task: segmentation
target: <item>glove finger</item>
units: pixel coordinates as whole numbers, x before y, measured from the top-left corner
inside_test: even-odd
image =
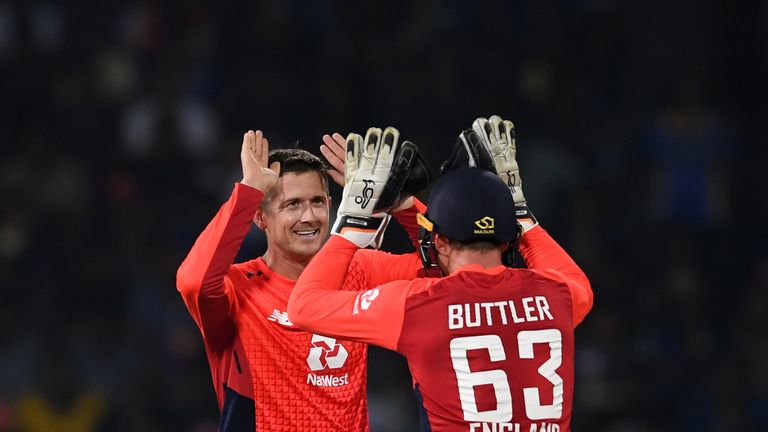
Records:
[[[377,167],[387,167],[391,166],[398,148],[399,136],[399,130],[393,127],[387,127],[383,133],[381,141],[381,149],[380,147],[378,158],[376,162]]]
[[[475,120],[473,124],[473,129],[478,135],[483,146],[485,147],[486,151],[493,160],[499,154],[498,141],[494,136],[493,127],[489,120],[481,117]],[[497,171],[495,162],[493,162],[494,172]]]
[[[345,184],[350,185],[357,171],[359,166],[359,162],[362,138],[359,134],[351,133],[347,136],[346,145],[345,168]]]
[[[402,145],[401,150],[397,156],[396,164],[405,166],[410,168],[413,161],[417,153],[417,149],[416,145],[409,141],[405,141]]]
[[[382,132],[380,128],[372,127],[367,130],[364,142],[364,146],[361,159],[360,157],[360,170],[366,173],[373,173],[375,168],[375,163],[380,147],[380,143]]]
[[[504,154],[504,147],[507,145],[506,140],[506,134],[502,132],[503,120],[498,115],[494,115],[489,119],[490,133],[489,132],[492,155],[497,156]]]
[[[475,162],[474,166],[497,174],[496,166],[493,159],[493,155],[489,147],[485,145],[482,139],[475,133],[470,133],[466,135],[468,145],[472,152]]]
[[[405,183],[402,189],[401,194],[404,198],[410,195],[414,195],[428,186],[431,180],[431,174],[428,165],[419,152],[417,147],[412,143],[407,141],[403,143],[403,147],[412,147],[413,151],[413,155],[409,157],[409,162],[410,170],[408,174],[408,178]]]
[[[475,147],[475,143],[480,141],[477,135],[474,131],[466,130],[460,133],[459,137],[459,141],[464,148],[464,152],[467,158],[467,165],[470,167],[477,167],[477,161],[475,155],[477,154],[477,150]]]
[[[475,133],[470,129],[469,129],[462,132],[457,139],[448,156],[440,165],[440,173],[444,174],[449,171],[460,168],[474,166],[474,160],[471,160],[468,151],[468,145],[463,135],[467,133]]]
[[[510,149],[511,157],[514,158],[516,157],[516,142],[515,127],[512,121],[506,120],[503,123],[505,130]]]
[[[393,160],[389,161],[389,166],[383,165],[379,168],[386,169],[386,179],[374,211],[388,211],[397,206],[401,198],[400,194],[404,185],[408,178],[412,163],[417,151],[416,146],[408,141],[404,141],[398,148],[397,154],[393,155]],[[382,159],[389,156],[383,156],[384,152],[382,149]]]
[[[514,149],[512,148],[513,142],[510,132],[510,127],[513,135],[514,131],[514,127],[511,121],[504,121],[498,116],[494,116],[492,117],[494,128],[500,138],[499,145],[499,150],[498,157],[500,157],[504,160],[505,164],[512,164],[514,161]]]
[[[479,136],[485,143],[490,143],[490,126],[487,119],[482,117],[478,117],[473,123],[472,128]]]

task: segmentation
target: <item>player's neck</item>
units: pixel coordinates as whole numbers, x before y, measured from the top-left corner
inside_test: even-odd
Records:
[[[502,265],[500,254],[495,251],[481,251],[465,250],[457,251],[455,250],[451,255],[447,265],[449,275],[455,272],[459,269],[468,265],[479,265],[485,268],[490,268]]]
[[[294,280],[297,280],[308,264],[311,258],[293,256],[289,256],[285,254],[276,252],[268,248],[262,258],[266,265],[273,271],[286,278]]]

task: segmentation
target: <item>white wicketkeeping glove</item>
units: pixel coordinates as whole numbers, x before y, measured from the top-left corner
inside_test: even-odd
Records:
[[[473,123],[472,128],[492,156],[496,172],[509,188],[515,204],[517,219],[525,233],[539,223],[529,210],[523,192],[519,168],[516,158],[516,145],[514,125],[511,121],[505,120],[495,114],[489,118],[477,118]]]
[[[364,139],[359,134],[349,134],[347,138],[345,166],[345,184],[336,219],[331,234],[343,236],[361,248],[370,247],[379,248],[383,239],[383,234],[391,218],[386,209],[380,209],[379,200],[388,181],[398,145],[399,133],[397,129],[388,126],[383,132],[378,128],[369,128]]]

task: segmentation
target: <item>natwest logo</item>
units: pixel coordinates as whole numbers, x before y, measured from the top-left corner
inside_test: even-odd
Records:
[[[311,342],[312,343],[307,360],[309,367],[312,371],[317,371],[325,369],[337,369],[343,366],[348,356],[347,350],[333,338],[326,337],[319,335],[313,335]]]
[[[337,387],[344,386],[349,384],[349,374],[344,374],[343,376],[325,375],[316,375],[310,372],[307,377],[307,384],[311,384],[318,387]]]
[[[353,315],[358,314],[362,310],[368,310],[374,300],[378,297],[380,292],[378,288],[374,288],[359,294],[357,296],[354,303],[353,310]]]

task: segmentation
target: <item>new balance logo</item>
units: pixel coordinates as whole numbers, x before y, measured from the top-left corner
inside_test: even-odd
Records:
[[[347,350],[333,338],[326,337],[319,335],[313,335],[311,342],[312,343],[307,360],[309,367],[312,371],[317,371],[325,369],[337,369],[343,366],[348,356]]]
[[[364,185],[361,195],[355,196],[355,203],[359,205],[364,210],[370,202],[374,191],[373,186],[375,186],[375,182],[372,180],[367,180],[363,179]]]
[[[279,324],[286,326],[293,326],[293,324],[288,318],[287,312],[282,312],[276,309],[274,309],[270,316],[267,319],[270,321],[276,322]]]

